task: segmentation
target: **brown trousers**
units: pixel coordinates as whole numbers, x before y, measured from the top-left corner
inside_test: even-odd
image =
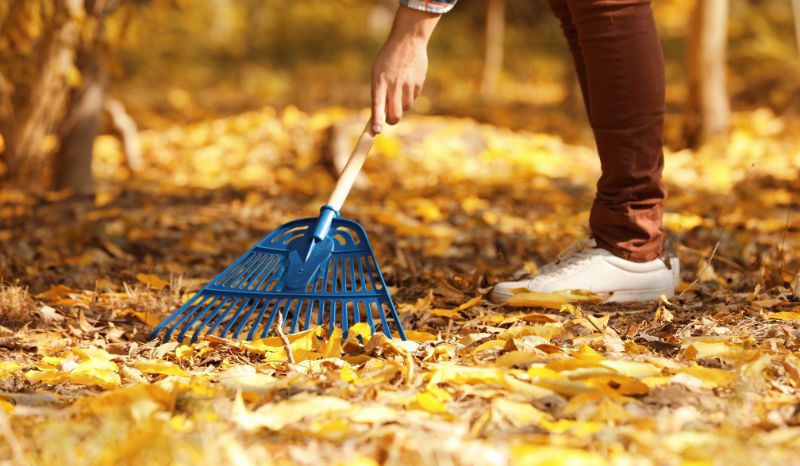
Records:
[[[598,245],[625,259],[641,262],[655,259],[663,253],[664,234],[662,224],[663,200],[666,193],[661,177],[663,166],[662,134],[665,105],[665,85],[663,56],[649,0],[549,0],[550,6],[560,22],[573,56],[590,122],[593,130],[601,162],[602,171],[590,217],[591,232]]]

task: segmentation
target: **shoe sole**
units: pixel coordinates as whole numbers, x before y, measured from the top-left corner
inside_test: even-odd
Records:
[[[663,294],[668,298],[675,296],[674,289],[667,288],[665,289],[639,290],[628,290],[611,292],[609,297],[601,303],[625,303],[651,301],[657,301]],[[512,295],[503,293],[496,293],[493,291],[489,296],[489,300],[496,304],[505,304]]]
[[[619,291],[613,292],[609,298],[604,301],[606,303],[625,303],[651,301],[656,301],[663,295],[669,298],[674,296],[674,289],[667,288],[667,289]]]

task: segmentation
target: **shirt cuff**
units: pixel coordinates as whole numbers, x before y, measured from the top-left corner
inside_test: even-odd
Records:
[[[400,4],[414,9],[432,13],[442,14],[451,10],[458,0],[400,0]]]

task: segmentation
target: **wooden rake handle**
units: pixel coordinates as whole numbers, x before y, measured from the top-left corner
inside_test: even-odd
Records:
[[[339,211],[355,182],[359,174],[376,137],[371,131],[371,120],[366,126],[362,133],[345,166],[327,203],[337,211]]]

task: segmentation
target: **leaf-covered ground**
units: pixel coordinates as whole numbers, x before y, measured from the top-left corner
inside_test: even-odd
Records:
[[[800,464],[800,296],[796,183],[800,159],[797,129],[765,111],[741,114],[729,144],[667,154],[666,177],[671,194],[666,221],[683,265],[681,296],[655,303],[632,305],[564,304],[560,296],[526,303],[529,307],[497,307],[482,298],[493,283],[539,267],[571,242],[584,237],[598,166],[592,147],[568,146],[552,135],[513,132],[454,118],[413,117],[379,138],[359,189],[349,197],[342,214],[365,225],[412,341],[331,336],[320,328],[289,337],[294,365],[278,337],[248,343],[212,338],[190,345],[145,341],[151,326],[267,232],[290,219],[315,215],[334,183],[331,155],[347,150],[366,117],[335,109],[309,115],[290,108],[278,114],[269,110],[142,134],[148,169],[133,179],[123,166],[117,141],[104,137],[99,141],[95,171],[102,183],[96,199],[0,192],[0,457],[7,464],[354,464],[536,465],[585,464]]]

